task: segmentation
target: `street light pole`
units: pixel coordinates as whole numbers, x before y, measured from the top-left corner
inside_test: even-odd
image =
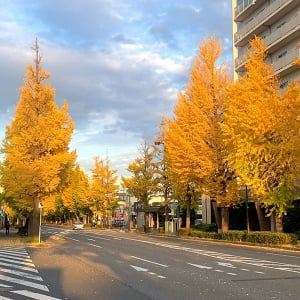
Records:
[[[249,201],[248,196],[248,187],[249,186],[245,185],[245,198],[246,214],[246,224],[248,234],[250,230],[249,221],[249,212],[248,201],[249,203],[248,199]]]
[[[169,217],[168,196],[168,192],[167,187],[165,187],[164,192],[165,211],[165,232],[169,232],[169,225],[168,220],[169,222]],[[163,156],[162,160],[163,166],[162,164],[163,170],[164,173],[166,171],[165,154],[165,144],[163,138],[161,136],[153,143],[158,146],[161,145],[163,146],[163,151],[162,149]],[[166,174],[162,175],[165,176],[165,175]]]
[[[130,231],[131,227],[131,205],[130,198],[130,194],[128,194],[126,193],[127,200],[128,206],[127,214],[128,218],[127,223],[128,221],[128,231]]]
[[[41,225],[42,221],[41,223],[42,219],[42,213],[43,205],[40,201],[39,203],[40,214],[39,227],[39,245],[41,242]]]

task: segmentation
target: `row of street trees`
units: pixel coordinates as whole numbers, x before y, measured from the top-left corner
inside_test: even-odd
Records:
[[[251,42],[251,47],[246,60],[246,73],[234,84],[229,79],[229,67],[224,63],[218,63],[222,53],[221,44],[213,36],[199,46],[199,53],[195,58],[190,75],[190,81],[186,86],[184,91],[178,94],[178,100],[174,110],[174,118],[163,118],[157,144],[163,145],[162,150],[155,146],[150,147],[146,140],[140,149],[141,155],[127,168],[133,175],[129,178],[123,178],[123,185],[147,207],[152,196],[157,194],[164,195],[166,205],[170,198],[177,199],[186,209],[186,227],[190,228],[190,209],[197,202],[203,193],[211,198],[218,229],[223,232],[229,230],[229,210],[241,202],[241,190],[251,187],[251,197],[254,199],[261,231],[268,229],[265,216],[274,214],[276,218],[276,231],[282,231],[282,216],[299,196],[300,146],[299,134],[300,126],[300,81],[292,83],[283,94],[279,87],[279,79],[274,73],[271,65],[265,63],[267,52],[262,40],[256,36]],[[157,160],[157,154],[163,155]],[[263,207],[265,214],[261,213]]]
[[[264,62],[267,53],[261,39],[255,38],[251,43],[252,48],[248,55],[245,75],[235,83],[230,82],[228,65],[218,63],[221,56],[221,44],[212,37],[199,46],[199,53],[196,57],[190,75],[190,80],[183,92],[178,93],[178,100],[172,118],[163,118],[160,128],[157,145],[150,145],[146,139],[139,150],[141,155],[127,167],[132,177],[122,177],[122,185],[148,209],[150,199],[155,195],[163,195],[167,206],[170,198],[179,200],[181,207],[186,207],[186,227],[190,228],[190,210],[203,194],[209,195],[215,204],[213,208],[218,228],[223,231],[228,230],[229,208],[240,203],[240,191],[242,186],[249,186],[259,212],[262,205],[269,214],[274,213],[277,217],[277,230],[281,230],[281,218],[298,194],[300,147],[299,136],[300,82],[292,83],[284,93],[279,90],[277,78],[269,65]],[[49,83],[44,83],[51,75],[42,69],[38,43],[34,46],[35,56],[34,66],[28,66],[27,71],[14,118],[7,128],[2,150],[5,156],[0,168],[1,174],[0,183],[3,190],[2,198],[16,211],[30,216],[29,234],[34,238],[38,238],[39,220],[39,203],[43,202],[48,216],[55,216],[59,214],[61,219],[76,218],[96,212],[99,216],[110,215],[117,203],[117,199],[107,195],[114,195],[118,190],[116,171],[110,169],[108,159],[95,158],[95,167],[91,169],[92,177],[87,177],[76,162],[76,152],[68,149],[74,127],[72,119],[68,113],[67,102],[59,109],[54,101],[55,94]],[[265,230],[262,216],[260,220],[261,230]]]
[[[277,222],[277,230],[282,231],[282,215],[297,197],[298,191],[300,164],[299,157],[300,143],[299,136],[300,122],[300,90],[299,81],[291,84],[283,95],[279,88],[278,80],[273,71],[271,65],[264,63],[267,53],[262,40],[256,36],[251,42],[251,49],[248,54],[245,74],[234,84],[229,81],[228,68],[225,64],[218,64],[221,54],[221,45],[213,36],[199,47],[199,54],[195,59],[190,78],[184,92],[179,93],[173,119],[164,119],[163,133],[166,159],[171,173],[176,174],[179,181],[186,192],[185,201],[188,209],[196,191],[207,195],[214,200],[221,209],[221,217],[218,216],[218,209],[214,208],[218,228],[223,231],[228,230],[229,216],[229,208],[236,205],[240,200],[240,191],[242,186],[250,186],[253,198],[259,211],[262,205],[269,214],[275,213]],[[263,219],[259,217],[261,230],[265,229]]]
[[[77,155],[75,151],[70,151],[69,146],[74,127],[72,119],[68,113],[67,100],[60,110],[55,102],[55,93],[48,82],[44,83],[51,75],[41,68],[41,58],[37,40],[34,46],[35,58],[33,66],[28,66],[23,86],[20,90],[20,99],[16,107],[16,113],[10,125],[6,127],[6,132],[2,148],[4,159],[0,167],[1,174],[0,183],[3,190],[1,197],[2,201],[7,203],[13,209],[15,213],[29,218],[29,235],[37,240],[39,232],[39,202],[44,204],[45,213],[49,218],[62,219],[79,218],[85,215],[92,215],[95,211],[102,214],[104,209],[111,212],[117,200],[113,198],[108,200],[105,194],[115,194],[117,190],[115,171],[110,169],[108,159],[102,160],[96,156],[95,161],[95,166],[91,171],[92,175],[89,179],[76,162]]]

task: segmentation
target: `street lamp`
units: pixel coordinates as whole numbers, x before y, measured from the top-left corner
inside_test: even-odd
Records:
[[[128,202],[128,208],[127,212],[128,218],[127,223],[128,221],[128,231],[130,231],[131,227],[131,207],[130,194],[127,194],[126,192],[126,197],[128,201],[127,204]]]
[[[164,191],[165,209],[165,232],[169,232],[169,225],[168,221],[169,221],[168,209],[169,209],[168,205],[169,187],[166,181],[165,181],[164,184]],[[163,145],[163,159],[162,157],[163,166],[162,164],[163,170],[163,178],[166,180],[167,178],[166,173],[165,175],[166,170],[165,153],[165,144],[164,140],[162,136],[158,136],[154,142],[155,145]]]
[[[245,185],[245,198],[246,214],[246,224],[248,234],[250,230],[249,221],[249,209],[248,204],[249,200],[248,195],[248,187],[249,186]]]
[[[40,213],[39,228],[39,245],[41,242],[41,228],[42,214],[43,205],[40,201],[39,204]]]

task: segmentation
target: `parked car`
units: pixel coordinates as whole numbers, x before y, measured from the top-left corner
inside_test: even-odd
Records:
[[[202,219],[197,219],[194,221],[194,225],[198,225],[202,224]]]
[[[84,224],[81,222],[74,222],[73,225],[73,230],[82,229],[84,228]]]

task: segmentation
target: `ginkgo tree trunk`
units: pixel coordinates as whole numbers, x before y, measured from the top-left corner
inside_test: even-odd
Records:
[[[15,115],[10,125],[6,129],[6,133],[3,143],[2,152],[5,154],[3,163],[1,166],[1,184],[4,188],[5,196],[18,207],[28,212],[30,217],[29,226],[29,234],[33,239],[37,239],[39,234],[39,216],[40,212],[39,205],[45,198],[63,188],[68,179],[68,175],[74,164],[76,157],[76,153],[69,150],[69,145],[74,126],[71,118],[68,113],[67,101],[60,110],[55,102],[55,93],[49,83],[43,83],[51,75],[41,68],[41,58],[37,40],[34,46],[35,55],[34,66],[28,65],[26,75],[24,81],[24,85],[20,90],[20,98],[16,108]]]

